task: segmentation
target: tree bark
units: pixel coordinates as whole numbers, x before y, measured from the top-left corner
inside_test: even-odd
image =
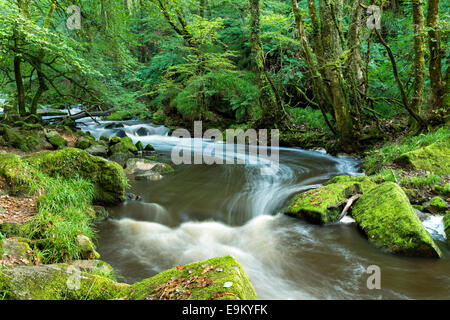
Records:
[[[442,65],[441,60],[442,56],[441,51],[441,42],[440,31],[438,30],[439,10],[439,0],[428,0],[427,27],[429,28],[428,35],[428,43],[430,54],[430,58],[429,69],[431,90],[432,92],[431,105],[432,109],[436,110],[442,108],[444,83],[442,77]]]
[[[341,79],[339,67],[336,64],[337,56],[336,39],[337,33],[333,26],[333,20],[330,7],[327,5],[326,0],[320,0],[319,4],[321,24],[321,31],[323,52],[325,61],[324,67],[328,78],[332,102],[337,126],[341,145],[346,152],[353,152],[354,148],[355,140],[349,106],[342,86],[343,80]]]
[[[422,0],[412,0],[413,13],[414,35],[414,49],[415,53],[414,64],[414,73],[413,94],[411,102],[411,109],[416,113],[420,115],[423,101],[424,84],[425,76],[425,60],[424,53],[425,55],[424,28],[424,18],[422,4]],[[415,119],[411,117],[410,122],[410,126],[416,126]]]

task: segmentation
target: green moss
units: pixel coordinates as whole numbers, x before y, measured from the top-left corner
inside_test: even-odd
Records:
[[[450,174],[450,149],[449,145],[450,137],[444,141],[439,141],[429,146],[405,153],[396,159],[396,163],[404,166],[410,168],[417,170],[424,170],[428,171],[433,172],[440,175],[446,175]]]
[[[22,224],[14,223],[6,223],[0,224],[0,232],[7,236],[8,237],[26,237],[30,235],[33,229],[33,219]]]
[[[424,206],[420,205],[412,205],[413,208],[418,210],[422,212],[424,211]]]
[[[48,140],[55,148],[60,149],[65,147],[69,144],[68,143],[64,138],[59,135],[55,135],[48,139]]]
[[[435,190],[440,194],[448,197],[449,195],[450,197],[450,183],[446,183],[445,185],[441,186],[439,185],[435,186]]]
[[[85,151],[79,149],[67,148],[62,150],[54,152],[42,152],[33,154],[25,158],[28,163],[45,173],[51,176],[73,177],[78,176],[90,181],[95,185],[96,189],[95,201],[104,204],[115,204],[125,200],[125,191],[128,186],[128,183],[122,167],[114,162],[106,160],[100,157],[92,156]]]
[[[307,191],[299,194],[294,197],[291,202],[285,213],[298,218],[302,218],[312,223],[319,224],[325,224],[335,222],[338,218],[342,210],[342,207],[336,208],[332,207],[354,194],[366,192],[377,185],[365,177],[340,176],[332,179],[326,183],[323,187]]]
[[[212,283],[208,286],[200,288],[195,288],[191,289],[190,295],[186,298],[190,300],[208,300],[214,297],[215,294],[222,293],[227,293],[231,295],[222,296],[220,299],[253,300],[258,298],[244,270],[239,262],[234,258],[230,256],[226,256],[211,259],[206,261],[187,264],[183,270],[179,270],[175,268],[168,270],[148,279],[144,280],[129,287],[124,291],[126,299],[137,300],[143,300],[150,296],[158,286],[166,283],[173,278],[182,278],[186,279],[196,276],[204,276],[208,279],[212,279]],[[203,274],[202,273],[206,266],[215,266],[216,270],[211,270]],[[223,286],[227,282],[231,282],[231,286],[226,288]],[[222,268],[221,272],[217,271],[217,268]]]
[[[27,242],[21,239],[6,239],[4,240],[0,240],[0,245],[1,249],[3,255],[8,255],[7,261],[12,258],[27,264],[33,264],[34,258],[32,254],[32,250]],[[4,258],[6,257],[2,257],[0,254],[0,257]]]
[[[7,292],[7,299],[22,300],[98,300],[114,299],[120,296],[122,291],[129,285],[115,282],[107,278],[77,270],[76,267],[71,267],[66,264],[58,264],[56,265],[43,265],[30,267],[26,266],[20,266],[12,268],[5,268],[0,271],[0,292]]]
[[[352,214],[361,230],[367,235],[369,241],[377,247],[382,249],[387,252],[411,256],[440,257],[441,253],[439,249],[434,242],[430,235],[423,226],[409,202],[408,198],[399,186],[391,182],[387,182],[368,191],[357,201],[352,210]]]
[[[10,147],[19,149],[23,151],[30,151],[31,149],[27,142],[26,138],[22,136],[19,132],[4,125],[0,125],[0,134],[3,135],[3,143],[8,146]]]
[[[138,141],[135,145],[138,151],[142,151],[144,150],[144,146],[142,142],[140,141]]]
[[[430,205],[441,208],[447,208],[447,204],[446,203],[442,198],[438,197],[433,197],[430,202]]]
[[[25,163],[20,157],[14,154],[7,153],[3,151],[0,151],[0,174],[6,181],[7,187],[7,191],[12,195],[30,195],[37,190],[39,181],[40,179],[36,171]]]
[[[84,137],[80,137],[82,138],[77,139],[76,143],[76,147],[84,150],[88,148],[92,145],[92,140]]]
[[[126,153],[134,154],[138,152],[138,149],[134,144],[131,138],[127,137],[125,137],[120,140],[120,142],[113,144],[110,148],[112,154],[118,153],[119,154],[128,154]]]

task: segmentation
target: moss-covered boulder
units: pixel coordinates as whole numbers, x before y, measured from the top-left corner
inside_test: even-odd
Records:
[[[292,199],[290,204],[285,213],[291,216],[304,219],[312,223],[319,224],[325,224],[337,221],[342,210],[342,208],[339,204],[354,194],[366,192],[377,185],[366,177],[342,176],[338,176],[325,183],[323,187],[303,192],[297,195]]]
[[[450,139],[443,141],[439,141],[426,147],[422,148],[406,153],[402,155],[394,161],[398,164],[411,169],[420,170],[424,170],[428,171],[433,172],[440,175],[446,175],[450,174]]]
[[[409,256],[418,256],[439,258],[442,255],[439,249],[420,221],[403,190],[397,184],[390,182],[386,182],[368,191],[357,201],[352,210],[352,214],[359,227],[367,236],[369,241],[379,248],[389,253],[398,254]]]
[[[97,275],[111,279],[115,277],[114,269],[107,263],[103,261],[99,260],[75,260],[68,262],[69,265],[77,268],[82,272],[84,272],[92,274]]]
[[[96,188],[95,201],[102,204],[115,204],[125,200],[125,191],[128,185],[127,179],[122,167],[114,162],[106,160],[100,157],[93,156],[83,150],[72,148],[67,148],[62,150],[53,152],[42,152],[33,154],[25,158],[28,163],[45,173],[51,176],[55,176],[72,177],[79,176],[92,182]]]
[[[80,149],[82,149],[84,150],[88,148],[92,145],[94,141],[93,140],[83,136],[77,139],[75,146]]]
[[[0,176],[4,178],[6,182],[6,191],[11,195],[29,195],[32,193],[39,182],[39,178],[35,170],[26,163],[18,156],[14,154],[8,153],[0,150]]]
[[[13,129],[5,125],[0,125],[0,144],[3,145],[19,149],[23,151],[28,151],[32,150],[26,138],[22,135],[20,133],[17,129]]]
[[[24,266],[8,267],[0,269],[0,296],[10,300],[105,300],[118,298],[123,290],[129,286],[126,284],[118,283],[110,279],[89,273],[82,272],[75,266],[71,266],[67,264],[58,264],[54,265]]]
[[[257,296],[251,283],[240,263],[234,258],[230,256],[226,256],[211,259],[206,261],[193,263],[183,266],[179,266],[161,273],[153,277],[142,281],[131,286],[124,290],[125,295],[124,299],[139,300],[151,299],[156,300],[256,300]]]
[[[131,138],[127,137],[123,137],[125,138],[121,138],[120,142],[116,143],[113,144],[110,148],[112,154],[118,153],[121,154],[128,154],[126,153],[136,154],[138,151],[138,149],[133,142]],[[113,141],[114,137],[112,140]]]
[[[142,151],[144,150],[144,146],[142,142],[140,141],[138,141],[135,145],[138,151]]]
[[[438,185],[435,186],[435,190],[440,194],[447,197],[450,197],[450,183],[447,183],[442,186]]]
[[[432,198],[429,202],[424,203],[424,210],[433,214],[438,214],[446,212],[448,208],[446,201],[444,200],[440,197],[437,196]]]
[[[95,246],[89,237],[88,237],[84,235],[78,235],[77,238],[77,243],[80,249],[80,257],[83,259],[88,260],[99,259],[100,257],[99,253],[95,250]]]
[[[58,132],[53,130],[53,131],[46,132],[45,134],[48,141],[55,149],[61,149],[67,146],[68,144],[67,140],[66,140],[61,136],[60,136]]]
[[[28,243],[21,239],[5,239],[0,241],[0,260],[3,260],[3,264],[7,265],[11,264],[32,265],[34,260],[33,253]]]
[[[0,233],[1,233],[8,237],[14,237],[27,238],[32,233],[33,229],[33,223],[34,223],[33,219],[30,220],[22,224],[16,223],[4,223],[0,224]]]

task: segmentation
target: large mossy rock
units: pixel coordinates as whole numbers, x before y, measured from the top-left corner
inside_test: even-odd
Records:
[[[0,269],[0,296],[5,295],[4,299],[13,300],[102,300],[118,298],[122,290],[129,286],[126,284],[118,283],[110,279],[81,271],[74,266],[66,264],[58,264],[54,265],[25,266],[7,267]]]
[[[26,152],[28,151],[37,150],[40,148],[46,147],[46,139],[43,135],[42,131],[29,128],[11,128],[5,125],[0,125],[0,145],[3,145],[19,149]]]
[[[37,175],[35,170],[26,163],[17,155],[1,151],[0,150],[0,176],[6,180],[6,190],[9,194],[14,196],[19,195],[28,195],[32,192],[33,186],[36,186],[39,181],[39,177]]]
[[[183,300],[255,300],[257,296],[251,283],[241,264],[234,258],[230,256],[224,256],[210,259],[206,261],[193,263],[168,270],[148,279],[144,280],[129,287],[123,291],[126,295],[125,299],[138,300],[152,299]],[[185,290],[178,290],[181,288]]]
[[[342,176],[338,176],[325,183],[323,187],[300,193],[294,197],[285,212],[286,214],[297,218],[301,218],[316,224],[324,224],[336,222],[343,208],[335,206],[356,193],[364,193],[377,185],[366,177]]]
[[[439,141],[426,147],[422,148],[406,153],[402,155],[394,161],[398,164],[411,169],[420,170],[424,170],[428,171],[433,172],[440,175],[446,175],[450,174],[450,139],[443,141]]]
[[[422,224],[415,212],[403,190],[397,184],[390,182],[386,182],[368,191],[357,201],[352,210],[352,214],[361,230],[367,235],[369,241],[379,248],[389,253],[398,254],[409,256],[418,256],[439,258],[441,254],[440,250]]]
[[[51,176],[55,176],[72,177],[79,176],[92,182],[96,186],[95,202],[103,204],[116,204],[125,200],[125,191],[128,185],[127,179],[122,167],[118,164],[114,162],[106,160],[100,157],[93,156],[83,150],[71,148],[67,148],[62,150],[53,152],[42,152],[33,154],[25,158],[26,161],[36,168]]]

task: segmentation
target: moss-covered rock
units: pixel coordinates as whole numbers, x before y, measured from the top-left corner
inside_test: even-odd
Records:
[[[84,150],[90,147],[93,143],[92,139],[88,139],[87,137],[79,137],[77,140],[75,145],[76,147]]]
[[[96,188],[95,201],[102,204],[115,204],[125,200],[125,191],[128,186],[128,183],[122,167],[114,162],[108,161],[100,157],[92,156],[83,150],[72,148],[67,148],[62,150],[53,152],[42,152],[33,154],[25,158],[26,161],[36,168],[51,176],[55,176],[72,177],[79,176],[92,182]]]
[[[110,148],[111,153],[113,154],[117,153],[122,154],[128,154],[126,153],[136,154],[138,151],[137,147],[136,147],[131,138],[127,137],[123,137],[118,143],[114,143]],[[110,141],[113,141],[114,137],[113,139]]]
[[[444,213],[448,210],[447,203],[440,197],[434,197],[429,201],[423,203],[424,209],[425,211],[435,215]]]
[[[95,246],[89,237],[88,237],[84,235],[78,235],[77,238],[77,243],[80,249],[80,257],[83,259],[88,260],[95,259],[99,259],[100,257],[99,253],[95,250]]]
[[[143,158],[131,158],[133,159],[128,159],[125,166],[125,170],[126,174],[132,175],[133,174],[140,175],[148,173],[159,173],[161,174],[173,172],[175,170],[168,164],[154,161]]]
[[[108,278],[114,280],[115,275],[114,273],[114,269],[107,263],[103,261],[99,260],[75,260],[68,262],[69,265],[77,268],[82,272],[84,272]]]
[[[450,183],[446,183],[446,184],[442,186],[438,185],[435,186],[435,190],[440,194],[444,196],[449,197],[450,195]]]
[[[285,212],[287,214],[298,218],[302,218],[312,223],[319,224],[325,224],[335,222],[338,218],[343,208],[335,206],[356,193],[364,193],[377,185],[366,177],[342,176],[338,176],[325,183],[323,187],[307,191],[299,194],[294,197]]]
[[[395,160],[396,163],[411,169],[420,170],[424,170],[428,171],[433,172],[440,175],[446,175],[450,174],[450,140],[448,139],[445,141],[439,141],[426,147],[422,148],[409,152],[405,153]]]
[[[434,242],[430,235],[423,226],[402,189],[397,184],[390,182],[386,182],[366,192],[356,203],[353,207],[352,214],[361,230],[367,235],[369,241],[379,248],[389,253],[398,254],[409,256],[420,256],[437,258],[441,256],[441,252]]]
[[[0,232],[8,237],[14,237],[27,238],[31,233],[33,229],[33,223],[34,223],[33,219],[22,224],[16,223],[4,223],[0,224]]]
[[[59,135],[55,136],[54,136],[48,139],[49,143],[55,148],[57,149],[61,149],[67,146],[68,144],[67,140],[66,140],[62,137]]]
[[[0,125],[0,134],[2,137],[1,145],[2,144],[10,147],[19,149],[23,151],[30,151],[31,149],[25,137],[21,135],[17,129],[13,129],[5,125]]]
[[[35,170],[28,165],[18,156],[14,154],[8,153],[0,150],[0,174],[6,181],[6,189],[10,195],[30,195],[33,191],[34,187],[39,183],[39,178]]]
[[[5,239],[0,241],[0,254],[1,260],[3,260],[7,263],[15,264],[15,263],[19,264],[32,265],[34,260],[33,253],[28,243],[20,239]]]
[[[142,142],[140,141],[138,141],[135,145],[138,151],[142,151],[144,150],[144,146]]]
[[[99,300],[114,299],[120,296],[122,291],[129,286],[126,284],[118,283],[110,279],[100,276],[80,271],[77,267],[66,264],[58,264],[54,265],[22,266],[1,268],[0,273],[0,292],[4,294],[6,299],[15,300]]]
[[[193,263],[183,266],[165,271],[153,277],[132,285],[124,290],[125,298],[133,300],[158,299],[221,300],[253,300],[258,298],[251,283],[240,263],[234,258],[230,256],[226,256],[211,259],[206,261]],[[157,289],[165,286],[172,289],[173,295],[165,295],[161,296],[161,290]]]

